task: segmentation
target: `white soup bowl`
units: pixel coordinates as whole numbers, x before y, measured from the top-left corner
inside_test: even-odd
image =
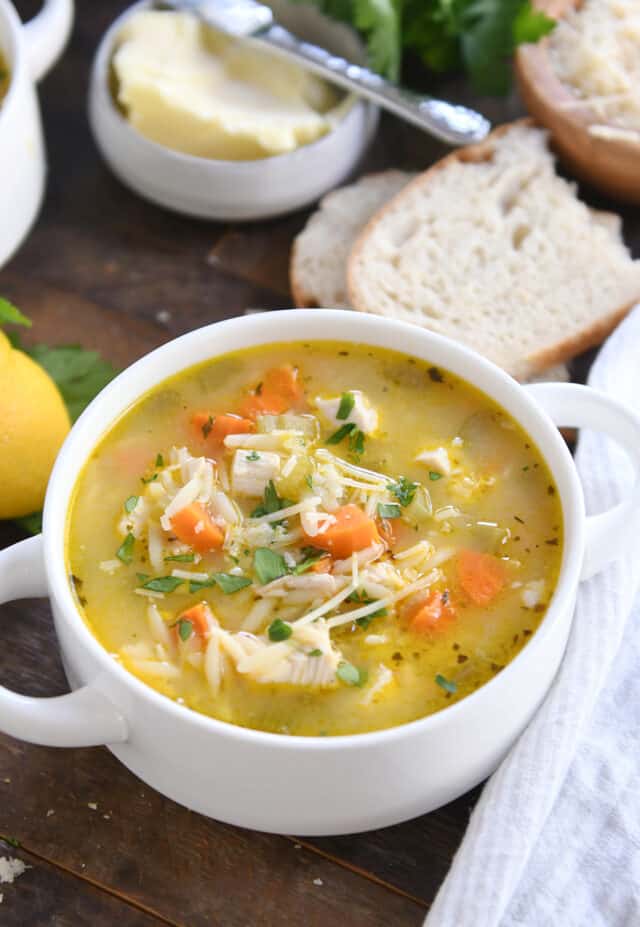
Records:
[[[625,447],[640,468],[640,420],[623,405],[585,386],[553,383],[523,387],[473,351],[440,336],[405,323],[336,310],[306,310],[258,314],[217,323],[185,335],[157,349],[123,372],[94,400],[74,426],[57,459],[46,496],[43,534],[0,552],[0,602],[31,596],[49,596],[71,694],[49,699],[27,698],[0,687],[0,728],[15,737],[39,744],[76,747],[104,744],[137,776],[170,798],[198,812],[233,824],[272,832],[322,835],[361,831],[393,824],[436,808],[476,785],[494,770],[542,702],[561,661],[571,623],[578,583],[622,553],[640,503],[640,492],[606,513],[588,518],[575,465],[556,425],[603,429]],[[189,366],[247,347],[277,342],[325,340],[329,334],[332,340],[377,346],[403,352],[456,374],[496,401],[523,427],[541,451],[558,488],[564,522],[564,546],[558,583],[540,628],[510,664],[479,690],[435,715],[387,730],[346,736],[304,737],[267,733],[235,726],[188,710],[143,683],[112,658],[91,633],[74,603],[65,564],[65,527],[75,483],[87,459],[112,422],[149,390]]]

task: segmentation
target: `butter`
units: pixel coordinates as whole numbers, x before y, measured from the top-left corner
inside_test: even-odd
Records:
[[[231,160],[253,160],[289,152],[318,139],[329,132],[344,108],[338,105],[341,98],[328,84],[296,65],[244,45],[208,27],[191,14],[159,11],[143,11],[131,17],[120,32],[112,60],[118,102],[132,125],[148,139],[175,150],[204,158]]]

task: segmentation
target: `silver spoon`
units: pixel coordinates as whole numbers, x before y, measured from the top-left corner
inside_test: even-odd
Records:
[[[254,0],[167,0],[155,4],[156,8],[170,9],[194,13],[208,24],[229,35],[255,45],[267,46],[275,54],[293,61],[330,82],[366,98],[447,143],[459,146],[481,141],[491,129],[491,123],[480,114],[466,107],[429,97],[424,97],[402,88],[371,71],[332,54],[325,49],[301,40],[277,24],[269,7]]]

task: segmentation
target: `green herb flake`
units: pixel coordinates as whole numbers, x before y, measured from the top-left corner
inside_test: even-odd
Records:
[[[155,466],[159,468],[164,467],[164,459],[162,454],[158,453],[156,457],[155,464]]]
[[[305,482],[309,489],[313,491],[313,481],[312,476],[308,474],[305,478]]]
[[[355,623],[361,628],[366,630],[374,619],[388,616],[388,610],[384,607],[380,608],[380,609],[360,618],[356,619]]]
[[[313,657],[317,657],[322,656],[322,650],[318,648],[315,648],[308,653],[308,656]]]
[[[183,618],[180,618],[177,624],[178,628],[178,633],[181,641],[186,642],[191,636],[193,632],[193,623],[187,619]]]
[[[456,683],[447,679],[441,674],[437,674],[435,677],[435,682],[444,690],[448,693],[453,694],[457,692],[458,687]]]
[[[291,637],[293,630],[290,624],[280,619],[276,619],[269,625],[268,632],[269,639],[273,642],[279,642],[284,641]]]
[[[349,450],[358,458],[363,455],[365,446],[365,436],[363,432],[358,429],[351,434],[349,438]]]
[[[401,517],[401,509],[399,504],[395,503],[379,503],[377,507],[378,516],[383,519],[393,519]]]
[[[138,582],[142,585],[150,579],[151,577],[150,575],[145,573],[137,572],[136,575]]]
[[[432,481],[437,481],[441,479],[443,475],[440,473],[436,471],[429,471],[429,479]]]
[[[336,672],[337,677],[346,684],[351,686],[362,687],[366,682],[368,678],[368,674],[366,670],[360,669],[348,662],[343,661],[338,664]]]
[[[293,572],[294,574],[299,575],[306,573],[315,563],[327,556],[327,553],[322,550],[308,556],[294,567]]]
[[[336,414],[336,418],[341,421],[346,421],[353,410],[355,403],[355,396],[350,392],[346,392],[342,394],[339,406]]]
[[[189,593],[192,594],[200,591],[204,589],[213,587],[215,584],[215,580],[213,575],[202,581],[196,580],[191,580],[189,583]]]
[[[209,435],[212,429],[214,422],[213,416],[209,415],[207,421],[203,424],[201,428],[203,436],[206,439]]]
[[[150,478],[141,477],[141,480],[143,484],[148,484],[154,482],[158,479],[158,473],[154,473]]]
[[[221,572],[212,574],[212,578],[224,594],[229,595],[237,592],[244,588],[252,585],[252,580],[248,577],[241,575],[237,575]]]
[[[356,428],[355,423],[348,423],[343,425],[335,432],[327,438],[326,443],[329,445],[336,445],[340,443]]]
[[[254,462],[259,460],[261,455],[257,452],[257,451],[253,450],[247,455],[246,459],[247,461]]]
[[[408,481],[406,477],[402,476],[397,481],[387,485],[387,489],[394,495],[402,507],[407,507],[412,502],[419,484],[416,482]]]
[[[176,577],[168,576],[157,577],[142,583],[142,588],[152,591],[164,593],[173,593],[178,587],[184,583],[184,580]]]
[[[250,513],[250,517],[257,518],[276,512],[293,504],[290,500],[279,497],[273,480],[270,480],[264,490],[263,502],[259,505]]]
[[[130,531],[116,553],[116,557],[122,562],[127,565],[131,563],[133,559],[133,550],[135,542],[135,538]]]
[[[139,500],[139,496],[135,495],[131,495],[133,496],[128,497],[124,504],[124,510],[129,514],[134,510]]]
[[[165,562],[192,563],[194,562],[195,558],[195,553],[187,553],[178,555],[168,556],[164,558]]]
[[[7,324],[14,324],[26,327],[31,327],[33,322],[26,316],[14,305],[5,298],[0,297],[0,325]]]
[[[267,584],[285,575],[289,572],[283,556],[267,548],[262,547],[256,549],[254,555],[254,568],[261,585]]]

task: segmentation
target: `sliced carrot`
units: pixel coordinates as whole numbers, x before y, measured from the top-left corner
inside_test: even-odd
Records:
[[[381,540],[375,521],[366,515],[364,511],[354,504],[348,504],[331,513],[336,520],[323,532],[312,537],[307,535],[307,541],[315,547],[329,552],[335,559],[343,559],[355,552],[366,548]]]
[[[480,605],[487,605],[493,601],[505,585],[506,579],[506,573],[504,565],[498,558],[490,554],[464,549],[459,552],[457,560],[457,569],[459,582],[464,592],[473,603]]]
[[[432,590],[426,598],[418,601],[409,621],[409,629],[417,633],[424,633],[433,631],[440,627],[449,619],[454,617],[455,612],[449,601],[448,592]]]
[[[318,560],[309,567],[309,572],[316,573],[316,574],[327,573],[331,571],[334,562],[330,556],[324,556]]]
[[[205,636],[209,629],[208,610],[207,606],[203,602],[191,607],[180,615],[181,620],[190,622],[193,627],[194,632],[200,636]]]
[[[298,378],[298,370],[291,365],[284,365],[267,371],[262,382],[253,393],[245,397],[240,407],[240,414],[250,419],[254,419],[260,414],[280,414],[300,404],[303,398],[303,390]]]
[[[178,539],[200,553],[204,553],[210,550],[221,548],[224,541],[224,534],[222,530],[213,520],[205,508],[201,503],[192,503],[179,511],[170,519],[172,530]]]
[[[218,448],[224,446],[224,440],[228,435],[237,434],[246,434],[255,431],[255,424],[247,418],[230,413],[213,416],[206,412],[198,412],[193,415],[191,421],[200,435]]]

